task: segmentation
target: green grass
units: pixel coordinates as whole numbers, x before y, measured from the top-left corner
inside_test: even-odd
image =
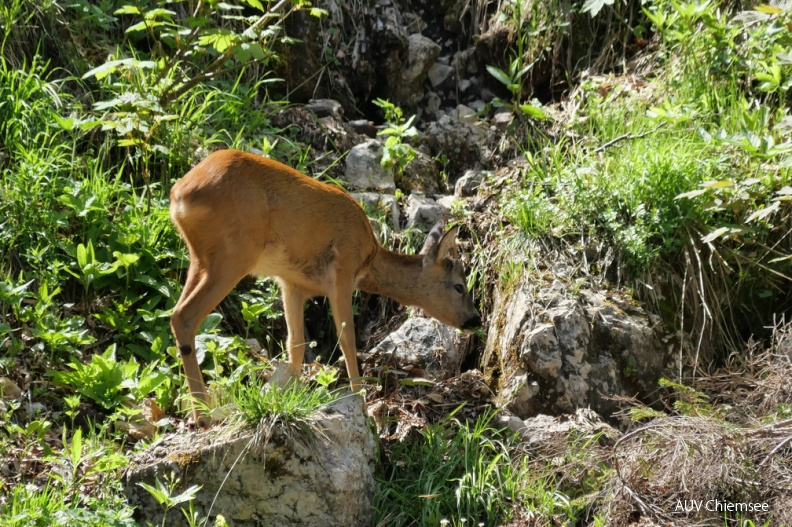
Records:
[[[562,124],[574,133],[558,135],[558,141],[523,145],[527,163],[513,192],[501,192],[502,214],[526,237],[546,236],[576,244],[588,239],[603,244],[614,256],[618,275],[663,312],[666,326],[688,330],[707,333],[715,358],[740,349],[742,340],[792,304],[788,286],[792,276],[792,247],[789,182],[792,177],[792,144],[788,137],[787,111],[792,68],[776,59],[776,52],[791,40],[784,28],[791,15],[781,12],[747,28],[710,4],[658,2],[649,7],[664,44],[656,55],[655,78],[635,83],[630,79],[588,80],[574,94],[572,119]],[[645,283],[665,284],[685,282],[685,292],[644,288]]]
[[[406,439],[393,445],[388,454],[390,461],[378,478],[378,488],[374,503],[376,513],[372,525],[460,525],[495,524],[506,519],[516,499],[524,472],[515,456],[516,443],[513,437],[490,426],[492,414],[487,414],[471,424],[449,419],[442,423],[429,426],[416,437]]]
[[[321,407],[333,402],[338,397],[324,386],[311,386],[298,381],[290,383],[287,387],[283,388],[274,384],[266,384],[254,375],[250,380],[238,383],[232,387],[231,396],[244,422],[254,425],[267,421],[293,422],[303,419]]]

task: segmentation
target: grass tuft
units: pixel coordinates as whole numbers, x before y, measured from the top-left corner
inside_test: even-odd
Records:
[[[378,478],[378,490],[374,500],[375,516],[374,524],[391,526],[414,525],[432,526],[437,525],[495,525],[507,518],[512,505],[517,498],[522,472],[514,457],[516,443],[511,435],[490,425],[494,414],[489,413],[471,423],[462,423],[450,418],[444,422],[429,426],[416,437],[395,444],[387,454],[391,462]]]
[[[284,388],[272,383],[268,384],[254,375],[249,381],[235,384],[231,390],[231,395],[240,413],[241,419],[248,424],[257,425],[263,422],[279,421],[284,422],[292,422],[303,419],[321,407],[326,405],[337,399],[336,395],[323,386],[314,387],[300,382],[293,382]]]

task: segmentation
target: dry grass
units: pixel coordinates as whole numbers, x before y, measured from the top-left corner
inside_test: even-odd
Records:
[[[637,514],[661,522],[671,522],[675,525],[735,525],[748,518],[758,525],[792,525],[792,411],[792,385],[788,382],[792,375],[792,324],[778,324],[770,347],[760,351],[755,343],[739,360],[712,375],[695,380],[692,385],[697,392],[678,398],[675,407],[685,411],[656,417],[646,424],[621,436],[613,447],[613,473],[608,496],[602,503],[614,525],[628,525]],[[767,503],[768,512],[727,513],[703,510],[687,513],[679,510],[679,502],[716,500],[738,503]]]
[[[632,400],[621,400],[636,422],[633,429],[620,433],[601,422],[595,427],[579,413],[565,420],[571,431],[548,432],[528,445],[532,469],[579,508],[575,517],[584,524],[593,524],[595,517],[609,526],[663,525],[686,526],[769,526],[792,525],[792,384],[792,324],[779,323],[770,344],[763,350],[755,343],[729,366],[713,374],[688,381],[686,385],[667,383],[670,391],[665,401],[668,411],[660,412]],[[766,504],[766,511],[727,512],[705,509],[716,501],[733,504]],[[701,510],[690,511],[693,501],[700,503]]]

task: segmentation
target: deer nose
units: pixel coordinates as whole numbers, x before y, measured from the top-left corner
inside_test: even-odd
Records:
[[[481,318],[479,314],[469,319],[462,325],[462,330],[468,330],[477,329],[481,327]]]

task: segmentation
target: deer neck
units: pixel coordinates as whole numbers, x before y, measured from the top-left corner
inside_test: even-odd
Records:
[[[377,252],[368,271],[361,279],[358,284],[358,288],[366,292],[389,297],[404,305],[420,306],[422,294],[420,290],[419,281],[423,264],[423,255],[410,255],[399,253],[380,247]]]

